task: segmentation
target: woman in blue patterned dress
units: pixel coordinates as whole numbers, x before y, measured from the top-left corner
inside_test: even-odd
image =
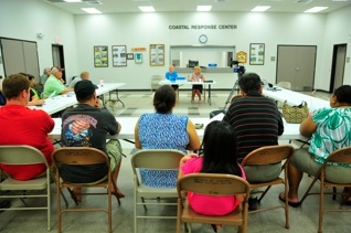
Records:
[[[200,141],[194,126],[193,124],[187,116],[179,116],[172,113],[174,107],[176,102],[176,94],[172,87],[168,85],[164,85],[158,88],[154,96],[153,104],[157,112],[149,114],[142,114],[135,127],[135,147],[138,149],[177,149],[187,154],[187,150],[197,150],[200,146]],[[143,184],[153,187],[175,187],[177,181],[178,171],[154,171],[143,169],[140,173]]]
[[[295,207],[299,206],[298,189],[303,173],[306,173],[313,176],[317,173],[327,157],[334,151],[341,148],[351,146],[351,85],[343,85],[335,90],[330,99],[330,104],[331,108],[324,108],[313,111],[300,125],[300,132],[302,136],[311,137],[309,148],[296,149],[291,158],[288,171],[289,187],[288,201],[290,206]],[[341,183],[351,183],[351,168],[345,164],[332,164],[327,167],[326,172],[326,179],[332,182]],[[283,202],[286,198],[282,192],[279,197]],[[345,191],[350,193],[351,190],[346,189]]]

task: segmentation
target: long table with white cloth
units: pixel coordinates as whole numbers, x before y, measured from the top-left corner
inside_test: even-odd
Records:
[[[63,95],[52,97],[47,98],[42,106],[31,106],[31,108],[38,109],[40,109],[46,112],[50,115],[61,111],[78,103],[76,99],[75,95],[72,91]],[[97,96],[101,96],[112,91],[119,90],[117,89],[126,84],[124,83],[103,83],[105,84],[101,84],[97,85],[99,89],[96,89]]]
[[[137,122],[139,118],[137,117],[117,117],[116,120],[120,123],[122,127],[120,132],[118,135],[112,136],[108,135],[108,138],[129,139],[127,140],[134,139],[134,129]],[[284,121],[284,133],[277,139],[282,140],[299,139],[306,140],[307,138],[299,134],[299,124],[289,124]],[[215,117],[210,119],[208,118],[189,118],[195,124],[202,124],[205,126],[201,129],[197,129],[197,132],[201,140],[204,135],[204,130],[207,124],[214,120],[221,120],[224,116],[218,115]],[[49,135],[50,140],[57,140],[61,138],[61,125],[62,121],[61,118],[54,118],[55,124],[53,131]]]

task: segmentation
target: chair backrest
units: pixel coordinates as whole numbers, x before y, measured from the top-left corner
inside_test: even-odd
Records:
[[[242,166],[247,165],[257,165],[272,164],[280,162],[283,160],[288,159],[292,154],[294,150],[294,148],[290,145],[277,145],[275,146],[267,146],[259,148],[249,153],[244,159],[241,164]]]
[[[1,145],[0,148],[0,163],[10,165],[27,165],[32,164],[30,165],[37,164],[45,164],[48,169],[49,166],[45,157],[42,153],[42,152],[35,148],[30,146],[24,145]]]
[[[333,162],[338,163],[351,164],[351,147],[346,147],[337,150],[331,153],[328,157],[325,162]]]
[[[177,169],[179,168],[179,164],[180,160],[186,155],[184,153],[178,150],[170,149],[143,149],[134,154],[131,159],[131,162],[133,169],[138,168],[150,169],[159,170],[168,170]]]
[[[89,165],[105,163],[108,165],[109,164],[109,160],[106,154],[100,150],[94,148],[88,147],[63,147],[65,148],[60,148],[55,150],[52,155],[52,158],[54,162],[58,167],[63,164],[68,165]]]
[[[289,89],[290,91],[291,87],[291,83],[290,82],[282,81],[284,82],[280,82],[276,85],[279,87],[286,88],[284,89]]]
[[[177,183],[177,188],[180,196],[180,191],[187,191],[199,194],[215,196],[232,195],[242,194],[245,193],[247,198],[249,195],[250,187],[249,183],[245,180],[238,176],[228,174],[198,173],[186,175],[179,179]]]

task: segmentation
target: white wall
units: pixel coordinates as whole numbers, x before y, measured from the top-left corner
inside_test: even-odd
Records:
[[[200,44],[198,40],[200,34],[206,34],[208,38],[207,45],[221,45],[236,46],[236,51],[245,51],[249,54],[249,43],[265,43],[265,62],[263,66],[245,64],[247,72],[256,72],[271,83],[275,83],[276,73],[276,61],[270,61],[271,56],[277,56],[277,45],[281,44],[290,45],[317,45],[317,59],[315,81],[315,89],[329,90],[329,84],[332,48],[335,43],[347,43],[350,47],[350,38],[346,35],[351,34],[349,25],[351,14],[351,6],[327,15],[321,14],[263,13],[233,13],[229,12],[191,13],[135,13],[92,15],[78,15],[74,16],[57,9],[39,0],[0,0],[0,36],[24,40],[37,41],[39,60],[41,69],[52,65],[51,45],[55,42],[56,38],[60,38],[64,47],[66,72],[68,78],[85,70],[89,71],[93,80],[97,82],[99,78],[104,78],[106,82],[126,82],[124,89],[146,89],[150,87],[151,76],[157,74],[164,74],[170,62],[169,57],[169,45],[196,45]],[[127,51],[131,52],[131,47],[146,47],[147,51],[143,53],[144,63],[139,65],[129,59],[127,67],[112,67],[111,45],[127,45]],[[238,25],[238,30],[169,30],[168,26],[177,24],[191,25],[196,24],[234,24]],[[150,43],[158,43],[165,44],[165,67],[149,67],[149,47]],[[94,68],[93,45],[107,45],[109,49],[109,68]],[[231,88],[236,78],[234,73],[227,74],[206,74],[206,78],[217,81],[216,88]],[[350,63],[346,63],[345,83],[349,83],[351,78]],[[46,35],[42,40],[36,38],[37,31]],[[350,58],[350,48],[346,55]],[[0,64],[0,74],[4,73]]]
[[[346,57],[350,59],[351,55],[351,29],[350,25],[351,19],[351,7],[344,8],[338,11],[328,14],[328,15],[325,27],[324,46],[322,57],[321,56],[323,66],[321,68],[320,78],[316,81],[315,85],[316,89],[324,89],[329,90],[331,73],[332,63],[333,50],[333,46],[337,44],[347,44],[347,53]],[[351,84],[351,63],[347,62],[345,65],[344,80],[343,84]]]
[[[78,73],[77,64],[74,16],[64,12],[41,1],[35,0],[0,0],[0,37],[4,37],[22,40],[37,41],[40,72],[40,74],[45,67],[51,67],[53,64],[51,45],[56,43],[57,38],[61,39],[64,50],[66,74],[67,78],[69,78]],[[43,39],[37,39],[37,33],[44,33]],[[4,75],[2,63],[0,65],[0,74]],[[20,70],[17,72],[24,72]]]
[[[208,45],[236,46],[236,51],[246,51],[249,55],[249,43],[265,43],[266,47],[265,65],[261,66],[245,64],[247,72],[257,72],[261,77],[266,79],[270,82],[275,83],[276,75],[276,62],[271,62],[269,57],[277,55],[277,44],[308,45],[316,45],[320,50],[323,46],[324,28],[326,16],[321,14],[253,13],[234,13],[223,12],[219,13],[152,13],[146,14],[132,13],[101,15],[83,15],[75,16],[77,44],[77,51],[79,55],[78,64],[79,68],[89,70],[95,79],[102,77],[107,81],[126,82],[125,89],[140,89],[149,87],[152,74],[159,74],[164,75],[169,63],[169,45],[200,45],[198,39],[200,34],[208,34]],[[93,59],[93,45],[108,45],[111,51],[111,45],[126,45],[129,53],[132,47],[146,47],[143,64],[136,64],[132,61],[128,61],[127,67],[112,67],[110,60],[108,68],[94,68]],[[166,48],[165,67],[149,67],[149,47],[150,43],[164,43]],[[238,30],[169,30],[168,25],[183,25],[206,24],[234,24],[238,25]],[[213,88],[231,88],[236,78],[234,73],[227,74],[205,74],[207,79],[215,80],[218,84]],[[321,58],[317,56],[317,69],[316,78],[320,75],[318,71],[321,67]]]

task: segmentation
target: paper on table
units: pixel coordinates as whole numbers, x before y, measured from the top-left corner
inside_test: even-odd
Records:
[[[224,114],[222,113],[219,114],[210,119],[209,120],[209,121],[204,124],[204,128],[210,123],[217,120],[218,121],[222,121],[222,120],[224,116]]]

